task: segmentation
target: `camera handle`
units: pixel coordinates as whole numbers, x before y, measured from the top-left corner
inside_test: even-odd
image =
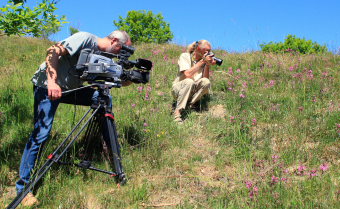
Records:
[[[91,85],[84,86],[77,88],[65,91],[62,92],[63,95],[65,95],[73,92],[76,91],[87,88],[96,87],[101,88],[105,88],[109,89],[114,88],[119,88],[121,87],[120,84],[112,82],[102,82],[96,81],[96,82],[89,84]]]
[[[91,87],[98,87],[99,94],[98,99],[98,104],[93,104],[74,127],[69,134],[53,152],[48,157],[46,161],[31,179],[22,192],[18,194],[15,198],[7,207],[7,209],[15,209],[25,197],[44,176],[55,162],[61,165],[72,165],[86,169],[92,170],[108,174],[115,177],[118,184],[125,184],[127,180],[122,166],[120,154],[120,149],[116,127],[114,120],[114,116],[107,104],[109,97],[109,89],[115,86],[107,83],[94,83],[88,86],[79,88],[79,89]],[[67,152],[78,138],[87,126],[87,129],[85,135],[86,139],[91,133],[93,128],[97,125],[95,118],[97,117],[103,119],[103,124],[102,133],[103,137],[109,144],[111,150],[115,172],[106,171],[101,169],[95,168],[88,161],[84,161],[78,164],[72,163],[65,163],[60,161],[61,159]],[[68,91],[63,93],[69,93],[77,89]],[[89,113],[93,110],[92,114]],[[87,119],[88,115],[90,115]]]

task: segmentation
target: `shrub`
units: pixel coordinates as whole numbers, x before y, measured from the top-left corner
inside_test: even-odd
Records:
[[[56,2],[48,0],[44,0],[37,6],[33,10],[26,6],[22,3],[13,3],[12,1],[8,1],[7,5],[1,8],[0,9],[0,31],[2,31],[7,35],[31,35],[35,37],[41,37],[46,38],[50,35],[59,31],[61,26],[66,18],[63,16],[59,18],[53,13],[57,9],[55,6]]]
[[[323,53],[328,51],[327,47],[325,45],[321,45],[317,43],[310,40],[309,40],[298,38],[294,35],[289,34],[283,43],[281,42],[278,43],[272,42],[261,44],[260,45],[261,48],[263,52],[272,52],[276,53],[289,52],[297,52],[303,54],[308,54]]]
[[[150,11],[141,10],[137,11],[131,10],[133,11],[129,11],[126,18],[119,16],[119,20],[114,22],[115,26],[120,30],[126,31],[130,35],[132,42],[153,43],[165,43],[172,40],[174,34],[171,32],[169,23],[165,22],[162,15],[160,14],[155,15]]]
[[[79,29],[78,29],[74,27],[70,26],[69,28],[70,34],[71,36],[76,33],[79,32]]]

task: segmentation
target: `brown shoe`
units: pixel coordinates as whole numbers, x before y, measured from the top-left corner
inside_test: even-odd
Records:
[[[39,203],[38,199],[31,193],[31,192],[27,194],[25,198],[21,201],[21,204],[24,206],[31,206],[38,205]]]

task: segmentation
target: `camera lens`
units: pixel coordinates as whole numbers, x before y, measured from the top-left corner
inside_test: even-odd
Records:
[[[130,53],[131,55],[134,54],[135,48],[131,46],[123,45],[122,48],[122,50],[124,50]]]
[[[223,60],[216,57],[213,57],[213,59],[217,62],[215,63],[219,66],[222,64]]]

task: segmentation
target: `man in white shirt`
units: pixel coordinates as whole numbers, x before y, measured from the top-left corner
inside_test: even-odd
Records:
[[[202,98],[202,96],[209,93],[210,83],[209,76],[210,66],[216,64],[216,62],[213,58],[214,55],[211,53],[211,44],[205,40],[200,40],[202,41],[197,41],[189,45],[186,52],[181,54],[179,60],[178,59],[179,70],[177,78],[174,80],[172,88],[172,93],[174,97],[177,101],[176,106],[174,113],[174,120],[177,122],[183,122],[181,112],[188,106],[186,105],[192,106]]]

